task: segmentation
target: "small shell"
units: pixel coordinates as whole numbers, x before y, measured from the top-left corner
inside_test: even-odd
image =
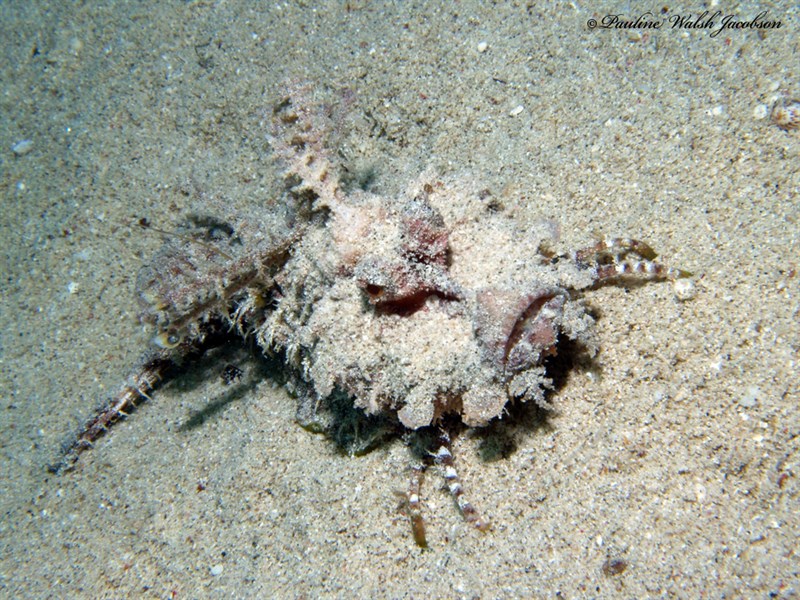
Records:
[[[779,127],[787,131],[800,128],[800,100],[796,99],[784,99],[777,102],[773,108],[771,114],[772,121]]]

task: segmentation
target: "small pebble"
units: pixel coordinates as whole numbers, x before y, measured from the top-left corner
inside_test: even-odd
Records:
[[[24,139],[19,141],[12,145],[11,149],[14,154],[18,156],[24,155],[31,151],[33,147],[33,141],[30,139]]]
[[[603,564],[601,568],[604,575],[609,576],[616,576],[624,573],[628,566],[628,562],[626,560],[617,558],[608,558]]]
[[[693,299],[696,294],[696,287],[694,281],[690,279],[676,279],[673,285],[675,295],[679,301],[687,301]]]
[[[700,483],[696,483],[694,487],[696,501],[699,503],[704,503],[707,498],[707,488]]]
[[[74,55],[78,55],[82,50],[84,46],[83,42],[80,38],[74,37],[69,40],[69,46],[70,52]]]
[[[482,53],[486,51],[488,48],[488,43],[484,42],[480,42],[477,47],[478,52]]]
[[[761,394],[760,388],[756,386],[749,386],[745,391],[744,395],[740,398],[739,403],[742,407],[747,408],[753,408],[756,404],[758,399]]]
[[[769,107],[765,104],[757,104],[753,110],[753,115],[754,119],[759,120],[766,118],[769,113]]]
[[[213,576],[218,576],[222,574],[224,569],[223,565],[219,564],[215,565],[210,568],[210,574]]]
[[[511,115],[509,116],[517,116],[523,112],[524,108],[522,105],[518,105],[518,106],[511,110],[509,114]]]

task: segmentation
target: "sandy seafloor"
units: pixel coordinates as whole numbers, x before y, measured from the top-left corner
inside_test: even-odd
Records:
[[[355,2],[324,3],[120,2],[110,5],[6,1],[0,4],[2,109],[0,140],[2,303],[0,314],[0,597],[103,598],[389,597],[394,598],[792,598],[800,595],[800,418],[798,408],[800,131],[785,132],[769,122],[768,110],[781,96],[800,96],[800,14],[797,7],[742,3],[721,9],[746,20],[765,10],[784,25],[775,31],[589,31],[586,20],[617,12],[631,17],[664,5],[622,3],[601,8],[564,2],[545,9],[523,3]],[[341,107],[337,152],[347,167],[375,175],[372,190],[395,197],[423,170],[476,182],[521,219],[555,218],[561,225],[561,251],[584,246],[603,233],[648,240],[669,264],[694,272],[695,296],[681,301],[671,283],[602,288],[586,296],[597,315],[601,350],[592,369],[576,369],[550,399],[557,409],[543,421],[530,418],[459,436],[454,447],[471,498],[495,524],[487,535],[465,525],[435,473],[422,486],[430,550],[416,548],[394,491],[405,489],[413,457],[399,438],[360,458],[343,455],[327,438],[304,431],[294,421],[295,402],[250,359],[238,357],[249,383],[231,390],[218,377],[227,356],[207,361],[166,388],[84,455],[74,471],[60,476],[46,472],[62,445],[102,400],[117,390],[153,334],[138,324],[133,290],[137,270],[161,244],[160,236],[135,226],[142,217],[163,230],[175,230],[191,209],[267,200],[279,184],[263,125],[287,78],[311,83],[319,100]],[[669,15],[699,13],[710,4],[668,4]],[[31,151],[17,156],[11,146],[29,138]],[[609,559],[625,569],[603,569]]]

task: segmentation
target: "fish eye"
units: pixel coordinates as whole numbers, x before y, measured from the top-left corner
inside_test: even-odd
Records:
[[[153,339],[153,343],[159,347],[165,349],[170,349],[179,345],[182,340],[181,335],[176,331],[167,330],[160,333]]]

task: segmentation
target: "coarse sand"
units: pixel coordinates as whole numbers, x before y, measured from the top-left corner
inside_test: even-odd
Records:
[[[2,108],[0,144],[2,294],[0,308],[0,596],[12,598],[649,598],[792,598],[800,595],[800,414],[798,410],[800,130],[784,131],[769,120],[774,102],[800,96],[800,12],[797,6],[742,3],[731,9],[710,7],[711,28],[672,27],[714,2],[673,6],[498,3],[354,2],[3,2],[0,6]],[[601,288],[586,297],[597,319],[599,353],[589,368],[575,368],[548,401],[556,408],[546,415],[522,411],[485,429],[466,430],[454,443],[457,464],[471,499],[494,524],[485,535],[465,524],[433,470],[421,490],[430,549],[417,548],[395,492],[406,490],[413,456],[402,439],[391,439],[363,457],[346,456],[328,439],[297,426],[294,401],[246,347],[213,354],[162,389],[61,476],[47,472],[63,445],[102,401],[117,390],[153,335],[136,321],[135,274],[163,242],[154,229],[173,231],[204,206],[254,207],[279,193],[279,169],[267,143],[265,122],[286,81],[309,82],[316,101],[330,107],[333,146],[355,180],[384,196],[397,196],[424,171],[481,183],[515,220],[559,223],[559,251],[584,247],[600,235],[633,237],[650,243],[668,265],[694,272],[693,291],[665,283]],[[663,24],[662,28],[589,28],[611,13]],[[226,386],[219,373],[230,363],[245,371],[244,385]],[[764,11],[760,27],[718,30],[724,18],[748,22]]]

